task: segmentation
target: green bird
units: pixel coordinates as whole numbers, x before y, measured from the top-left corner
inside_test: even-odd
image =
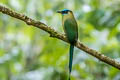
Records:
[[[57,12],[62,14],[62,24],[64,28],[64,31],[70,44],[70,47],[69,56],[70,54],[69,59],[69,80],[70,80],[70,76],[72,69],[72,64],[73,56],[74,46],[76,43],[78,39],[78,26],[72,11],[67,9],[65,9],[61,11],[57,11]]]

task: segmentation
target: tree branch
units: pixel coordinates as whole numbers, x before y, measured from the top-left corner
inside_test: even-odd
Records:
[[[26,24],[31,25],[38,28],[43,30],[49,33],[51,37],[53,37],[57,38],[66,42],[68,42],[66,37],[64,36],[66,35],[60,34],[56,31],[50,27],[49,27],[45,24],[41,22],[34,20],[25,15],[21,14],[11,10],[8,8],[4,7],[0,5],[0,12],[2,12],[2,13],[18,19],[25,22]],[[120,63],[116,61],[113,59],[111,59],[111,58],[104,55],[99,52],[97,52],[97,51],[87,47],[87,46],[82,43],[78,41],[75,46],[80,49],[89,54],[95,57],[101,61],[102,61],[118,69],[120,69]]]

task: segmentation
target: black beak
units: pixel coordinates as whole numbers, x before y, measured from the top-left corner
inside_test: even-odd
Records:
[[[62,13],[62,11],[57,11],[57,13]]]

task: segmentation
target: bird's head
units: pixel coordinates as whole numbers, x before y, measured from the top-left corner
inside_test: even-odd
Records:
[[[72,11],[68,9],[64,9],[60,11],[57,11],[57,13],[61,13],[62,15],[66,15],[72,13]]]

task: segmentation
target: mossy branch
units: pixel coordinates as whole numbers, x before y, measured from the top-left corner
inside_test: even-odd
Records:
[[[0,12],[2,12],[2,13],[10,16],[14,18],[16,18],[20,20],[25,22],[26,24],[31,25],[38,28],[43,30],[49,33],[51,37],[53,37],[57,38],[66,42],[68,42],[66,37],[65,36],[65,35],[59,33],[50,27],[43,23],[39,21],[34,20],[25,15],[18,13],[10,9],[0,5]],[[80,49],[89,54],[95,57],[101,61],[106,63],[118,69],[120,69],[120,63],[116,61],[113,59],[111,59],[111,58],[104,55],[99,52],[88,47],[82,43],[78,41],[75,46]]]

